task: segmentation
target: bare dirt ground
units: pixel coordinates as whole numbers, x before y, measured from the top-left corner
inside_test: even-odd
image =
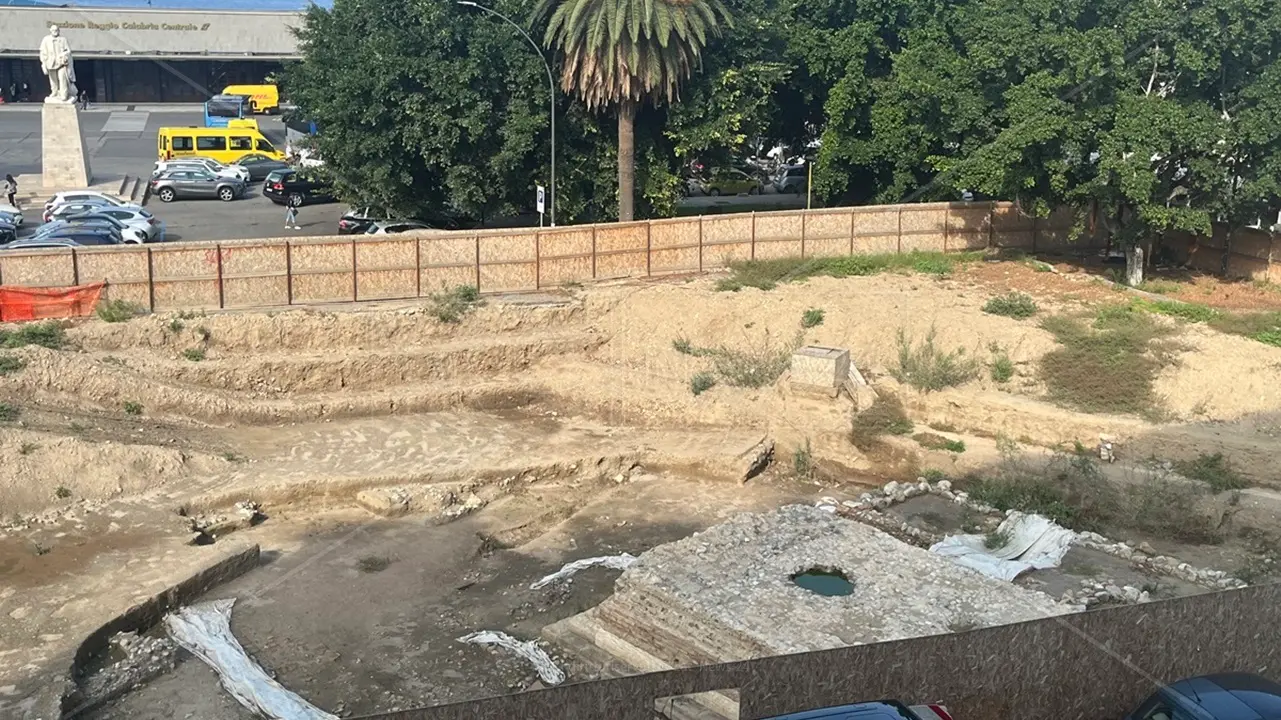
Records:
[[[1177,326],[1178,360],[1162,369],[1154,385],[1165,411],[1160,419],[1079,413],[1048,403],[1039,363],[1059,342],[1034,319],[1020,320],[983,313],[988,298],[1014,289],[1030,293],[1046,314],[1079,312],[1124,300],[1125,294],[1068,265],[1044,273],[1021,261],[966,265],[950,276],[886,275],[785,284],[769,291],[714,292],[714,278],[612,283],[526,298],[494,298],[456,323],[441,323],[426,305],[392,303],[339,309],[141,317],[124,323],[80,322],[68,328],[65,348],[26,347],[3,351],[26,365],[0,378],[0,402],[19,412],[0,426],[0,585],[49,599],[39,607],[0,592],[0,630],[19,641],[0,650],[0,707],[58,668],[9,663],[4,651],[66,643],[75,636],[76,586],[95,587],[89,576],[128,581],[129,558],[180,558],[191,516],[227,512],[236,501],[258,501],[267,520],[234,536],[262,546],[262,565],[208,595],[240,598],[233,626],[245,647],[284,683],[321,707],[350,714],[450,701],[529,688],[533,673],[504,655],[454,642],[472,629],[502,629],[524,639],[607,596],[614,573],[593,570],[563,590],[529,591],[528,583],[571,559],[623,551],[638,552],[743,512],[828,496],[847,500],[888,479],[912,480],[929,468],[953,476],[985,472],[1000,461],[997,438],[1014,438],[1032,451],[1112,438],[1123,462],[1182,460],[1219,452],[1255,487],[1244,495],[1252,530],[1275,531],[1281,422],[1281,349],[1195,325]],[[793,392],[784,381],[747,389],[720,382],[696,396],[691,378],[717,369],[714,353],[680,352],[678,339],[695,348],[737,350],[768,358],[797,343],[849,348],[857,368],[881,391],[899,396],[916,427],[965,443],[965,452],[931,451],[904,437],[867,452],[850,443],[852,402]],[[93,718],[248,717],[218,689],[210,671],[191,659],[94,713]],[[922,394],[895,381],[900,332],[990,363],[998,347],[1014,362],[1012,381],[999,384],[985,372],[957,388]],[[1078,548],[1061,574],[1033,578],[1055,594],[1097,574],[1137,584],[1148,580],[1114,557]],[[1248,565],[1251,543],[1160,545],[1159,549],[1203,566],[1235,570]],[[1187,290],[1235,307],[1281,308],[1281,293],[1238,289]],[[892,518],[950,533],[964,524],[953,512],[904,504]],[[382,518],[361,509],[363,491],[401,492],[414,498],[402,517]],[[743,455],[765,436],[777,443],[773,469],[741,486]],[[802,328],[802,314],[821,308],[822,323]],[[1201,590],[1171,581],[1164,586],[1173,595]],[[121,603],[136,595],[122,585]]]

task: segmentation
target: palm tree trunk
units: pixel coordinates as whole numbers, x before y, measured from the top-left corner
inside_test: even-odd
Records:
[[[634,165],[634,126],[637,110],[636,103],[625,100],[619,105],[618,114],[618,176],[619,198],[619,222],[633,221],[634,215],[635,170]]]

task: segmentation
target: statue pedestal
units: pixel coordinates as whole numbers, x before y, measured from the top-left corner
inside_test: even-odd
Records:
[[[92,173],[76,105],[72,103],[44,103],[42,110],[42,185],[46,188],[88,188],[92,179]]]

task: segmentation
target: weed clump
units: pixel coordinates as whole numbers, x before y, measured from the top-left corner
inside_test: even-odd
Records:
[[[901,254],[893,253],[822,258],[784,258],[735,262],[730,264],[731,276],[717,283],[717,290],[736,291],[745,286],[769,291],[780,283],[798,281],[817,276],[844,277],[875,275],[884,272],[914,272],[923,274],[946,275],[954,271],[957,266],[982,259],[983,254],[979,252],[947,254],[936,252],[913,251]]]
[[[802,327],[807,329],[815,327],[822,324],[825,318],[825,314],[824,310],[816,308],[812,308],[804,311],[801,322]]]
[[[807,438],[803,447],[796,448],[793,454],[793,468],[797,477],[807,479],[814,477],[816,470],[810,440]]]
[[[1249,486],[1249,482],[1236,471],[1222,453],[1208,454],[1200,453],[1196,459],[1174,462],[1174,469],[1185,477],[1205,483],[1215,493],[1243,489]]]
[[[457,323],[461,321],[462,317],[480,304],[479,292],[475,286],[461,285],[451,289],[429,295],[431,313],[440,321],[446,323]]]
[[[1172,331],[1156,323],[1147,315],[1128,306],[1110,306],[1100,311],[1092,324],[1087,325],[1082,319],[1060,315],[1044,319],[1040,326],[1055,336],[1061,346],[1042,356],[1040,369],[1051,399],[1060,404],[1086,412],[1148,414],[1157,410],[1158,400],[1153,388],[1154,375],[1163,367],[1173,362],[1171,347],[1162,342]]]
[[[13,331],[0,330],[0,347],[14,349],[31,345],[36,345],[52,349],[60,349],[66,344],[64,328],[56,320],[26,324]]]
[[[898,367],[890,371],[896,379],[923,392],[930,392],[961,385],[975,378],[978,374],[979,364],[977,360],[965,357],[962,347],[946,353],[936,345],[936,332],[932,327],[920,344],[914,344],[900,328],[898,335]]]
[[[910,435],[914,429],[914,424],[907,416],[901,401],[893,395],[884,394],[872,406],[853,416],[850,435],[851,443],[861,451],[868,452],[876,447],[883,435]]]
[[[25,366],[25,361],[20,358],[10,355],[0,355],[0,376],[4,376],[12,374],[22,370]]]
[[[127,322],[145,313],[145,309],[134,303],[119,299],[105,301],[99,301],[95,311],[98,317],[105,322],[112,323]]]
[[[994,355],[993,360],[990,366],[990,376],[993,381],[1003,384],[1008,382],[1013,378],[1015,371],[1015,367],[1013,362],[1006,351],[1002,350],[997,350]]]
[[[990,314],[1019,319],[1024,319],[1030,317],[1038,312],[1038,307],[1033,299],[1028,295],[1018,292],[1012,292],[1005,295],[990,298],[983,308],[983,312]]]
[[[759,345],[743,350],[724,347],[713,350],[711,355],[715,372],[728,384],[735,387],[758,388],[766,386],[776,381],[790,367],[792,354],[802,341],[799,335],[790,343],[780,346],[773,345],[767,336]]]
[[[198,362],[203,361],[206,357],[206,351],[202,348],[187,348],[182,353],[183,357],[189,361],[194,362]]]
[[[123,410],[127,415],[136,416],[142,415],[144,408],[140,403],[133,401],[125,401],[123,404]]]
[[[694,396],[700,395],[715,386],[716,382],[716,378],[712,373],[704,371],[697,373],[691,378],[690,385],[691,391]]]
[[[0,403],[0,422],[12,422],[17,420],[21,414],[21,409],[14,405],[6,403]]]

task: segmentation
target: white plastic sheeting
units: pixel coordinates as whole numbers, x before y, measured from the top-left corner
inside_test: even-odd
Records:
[[[458,638],[459,642],[475,644],[492,644],[508,649],[529,660],[534,665],[540,679],[547,685],[557,685],[564,682],[566,678],[564,673],[541,648],[533,642],[520,641],[503,632],[480,631]]]
[[[247,709],[272,720],[337,720],[337,716],[320,710],[278,683],[250,658],[231,632],[230,620],[235,598],[203,603],[183,608],[164,617],[164,624],[173,640],[209,665],[218,675],[225,690]]]
[[[537,589],[558,581],[567,578],[584,569],[597,566],[601,566],[613,569],[624,570],[630,567],[637,561],[636,557],[626,553],[613,556],[604,556],[581,559],[568,563],[555,573],[546,576],[531,584],[530,589]]]
[[[1057,567],[1076,537],[1074,532],[1058,525],[1043,516],[1013,511],[996,531],[1010,538],[1002,547],[988,549],[985,535],[962,535],[948,536],[930,548],[931,552],[942,555],[961,565],[1000,580],[1011,581],[1027,570]]]

